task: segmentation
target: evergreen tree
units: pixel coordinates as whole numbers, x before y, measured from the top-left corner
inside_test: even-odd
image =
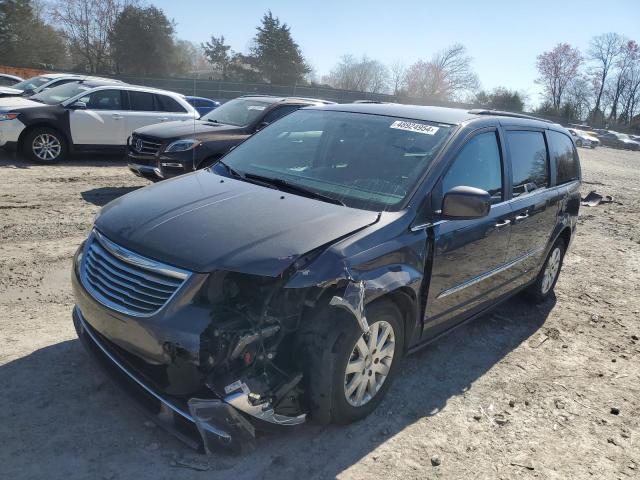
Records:
[[[279,19],[273,15],[269,10],[262,18],[262,24],[258,26],[250,56],[254,67],[258,70],[267,81],[276,84],[291,84],[302,81],[304,77],[310,70],[297,43],[292,38],[289,26],[285,23],[281,24]]]
[[[35,16],[32,5],[31,0],[0,0],[0,64],[15,66],[33,66],[51,68],[60,67],[66,58],[64,39],[59,32]]]
[[[153,6],[145,8],[130,5],[124,8],[116,20],[110,38],[113,59],[118,73],[145,76],[160,76],[172,74],[174,43],[173,38],[174,28],[172,23],[161,10]]]
[[[228,77],[228,70],[233,54],[229,45],[225,44],[225,40],[224,36],[216,37],[212,35],[210,41],[202,44],[203,53],[208,62],[215,68],[219,69],[223,81],[226,81]]]

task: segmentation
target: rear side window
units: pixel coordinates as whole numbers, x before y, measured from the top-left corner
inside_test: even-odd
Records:
[[[78,81],[78,79],[63,79],[52,83],[48,86],[48,88],[52,88],[69,83]]]
[[[159,111],[175,113],[186,113],[185,108],[181,105],[174,99],[168,96],[164,95],[156,95],[157,106],[157,110]]]
[[[579,168],[578,155],[573,143],[569,137],[561,133],[553,131],[548,131],[548,135],[551,141],[551,154],[555,160],[557,176],[557,185],[570,182],[579,178]]]
[[[549,174],[547,152],[545,140],[542,132],[526,131],[506,131],[506,137],[511,159],[512,173],[513,197],[517,197],[549,186]]]
[[[272,110],[266,114],[263,120],[264,122],[271,123],[288,114],[301,108],[301,105],[287,105],[283,106],[277,107]]]
[[[155,111],[154,102],[154,95],[150,93],[145,92],[133,91],[129,91],[130,105],[131,103],[131,110],[136,111]]]
[[[443,178],[442,186],[443,194],[457,186],[467,186],[479,188],[488,192],[491,196],[492,204],[502,202],[502,175],[501,156],[495,131],[477,135],[466,143]]]
[[[90,110],[122,110],[122,99],[120,90],[99,90],[79,99],[79,101],[86,103],[86,108]]]

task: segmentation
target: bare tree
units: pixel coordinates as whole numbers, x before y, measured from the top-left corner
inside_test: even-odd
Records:
[[[559,110],[562,103],[562,98],[568,85],[577,77],[579,68],[582,62],[582,57],[578,49],[572,47],[566,43],[560,43],[550,51],[543,53],[537,57],[536,65],[540,75],[536,82],[542,85],[547,96],[555,110]]]
[[[407,71],[406,77],[408,94],[417,97],[431,97],[441,100],[453,100],[462,98],[464,95],[477,89],[479,84],[477,76],[471,67],[472,59],[467,53],[465,47],[460,44],[455,44],[437,53],[428,61],[421,60],[413,64]]]
[[[592,72],[593,77],[597,87],[596,99],[594,109],[594,115],[597,115],[604,110],[601,106],[604,89],[611,69],[614,65],[620,53],[624,40],[622,36],[616,33],[607,33],[592,38],[588,52],[589,59],[596,64]]]
[[[389,83],[389,73],[387,69],[381,62],[369,58],[365,55],[359,60],[352,55],[344,55],[339,62],[328,75],[322,80],[335,88],[365,92],[380,93],[387,91]]]
[[[591,108],[593,97],[593,89],[588,79],[584,75],[579,75],[569,83],[566,89],[566,98],[565,103],[571,106],[571,109],[574,113],[576,117],[582,120],[586,119]]]
[[[138,0],[58,0],[52,5],[51,18],[64,32],[72,53],[84,63],[87,70],[92,73],[110,70],[110,38],[116,19],[125,6],[139,4]]]
[[[633,39],[625,42],[621,47],[619,56],[615,65],[617,70],[613,89],[611,111],[610,109],[609,120],[617,120],[618,106],[622,96],[625,92],[626,88],[630,86],[629,77],[629,71],[638,60],[639,52],[638,44]]]
[[[407,70],[406,66],[402,60],[396,60],[389,66],[390,75],[391,87],[393,91],[393,95],[398,95],[402,92],[405,87],[406,83],[406,74]]]
[[[627,72],[626,79],[627,89],[626,87],[621,95],[622,103],[622,111],[619,118],[626,124],[630,124],[635,115],[636,110],[640,105],[640,58],[637,58],[630,67]]]

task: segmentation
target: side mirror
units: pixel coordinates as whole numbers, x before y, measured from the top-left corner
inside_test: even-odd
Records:
[[[72,109],[85,109],[87,108],[87,104],[85,102],[79,101],[77,101],[68,106]]]
[[[481,218],[488,215],[491,207],[491,197],[489,193],[481,189],[467,186],[457,186],[448,191],[444,196],[441,213],[441,218],[452,220],[461,220]]]
[[[270,124],[269,122],[262,122],[257,125],[255,130],[256,132],[259,131],[264,128]]]

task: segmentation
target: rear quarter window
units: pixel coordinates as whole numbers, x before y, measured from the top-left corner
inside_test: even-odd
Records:
[[[168,96],[164,95],[156,95],[156,100],[158,107],[157,106],[158,111],[168,112],[175,113],[186,113],[186,109],[181,105],[174,99]]]
[[[518,130],[519,131],[506,131],[506,138],[511,160],[512,173],[513,197],[517,197],[549,186],[549,173],[547,149],[545,140],[542,132]]]
[[[578,155],[573,143],[569,137],[559,132],[552,131],[548,131],[548,135],[550,140],[550,145],[551,155],[554,160],[556,167],[557,183],[558,185],[570,182],[579,179],[580,173]]]
[[[155,111],[154,100],[154,95],[150,93],[137,91],[129,91],[130,106],[132,111]]]

